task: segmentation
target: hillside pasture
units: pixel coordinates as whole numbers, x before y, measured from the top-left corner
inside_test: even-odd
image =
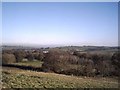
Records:
[[[117,78],[100,77],[99,78],[97,77],[98,78],[92,77],[84,77],[80,76],[78,77],[76,76],[66,75],[51,73],[37,72],[28,70],[24,70],[20,69],[7,67],[3,67],[2,74],[2,87],[5,88],[118,88],[118,83]]]

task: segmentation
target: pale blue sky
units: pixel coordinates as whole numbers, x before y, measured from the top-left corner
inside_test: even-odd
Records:
[[[29,45],[89,45],[110,46],[114,46],[118,45],[118,4],[117,2],[105,3],[81,3],[83,2],[75,3],[52,3],[54,2],[48,3],[41,3],[43,2],[35,3],[14,3],[10,2],[8,3],[3,3],[2,10],[2,19],[3,29],[2,33],[3,36],[2,41],[3,39],[3,44],[8,44]]]
[[[0,16],[0,47],[2,44],[2,15],[1,13]],[[2,3],[0,1],[0,12],[2,13]],[[0,49],[1,51],[1,47]]]

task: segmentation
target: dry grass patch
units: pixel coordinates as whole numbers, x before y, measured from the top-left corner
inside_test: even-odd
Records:
[[[27,70],[23,70],[14,68],[10,68],[8,69],[7,67],[3,67],[3,87],[7,87],[11,88],[9,87],[20,88],[36,88],[34,87],[39,88],[58,88],[56,87],[61,88],[117,88],[118,86],[118,84],[117,79],[109,78],[100,78],[84,77],[70,76],[66,75],[51,73],[38,72]]]

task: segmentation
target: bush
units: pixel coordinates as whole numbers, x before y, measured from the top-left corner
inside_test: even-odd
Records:
[[[87,59],[87,55],[85,54],[81,54],[80,56],[82,57],[75,56],[75,54],[73,55],[68,52],[63,51],[59,50],[51,50],[53,51],[48,51],[50,52],[46,55],[43,66],[42,67],[44,71],[53,71],[57,73],[61,73],[69,75],[70,74],[79,76],[80,75],[93,76],[95,72],[93,72],[94,68],[94,63],[91,59]]]
[[[9,54],[6,53],[2,54],[2,64],[8,64],[15,63],[16,62],[16,58],[15,58],[14,54]]]
[[[14,52],[15,58],[16,56],[16,61],[19,62],[21,62],[23,59],[24,58],[26,57],[26,52],[22,50],[18,50]]]
[[[105,54],[107,53],[99,54],[82,53],[75,52],[74,54],[70,54],[69,52],[56,49],[57,50],[51,50],[45,55],[44,62],[42,66],[43,71],[47,71],[66,74],[68,75],[69,74],[77,75],[92,76],[99,75],[104,76],[108,76],[113,75],[114,68],[113,67],[111,63],[111,54]],[[114,54],[112,58],[113,62],[112,60],[113,65],[114,65],[117,67],[115,68],[119,68],[120,64],[119,66],[118,60],[118,58],[119,60],[118,55]],[[116,73],[115,71],[114,73]]]
[[[117,53],[114,53],[111,59],[112,63],[116,68],[120,70],[120,52],[115,52]]]
[[[113,73],[116,75],[119,75],[120,77],[120,71],[119,73],[120,69],[120,52],[115,52],[112,57],[111,60],[112,64],[113,64],[115,69]]]
[[[77,56],[72,55],[69,53],[64,51],[58,50],[50,50],[52,51],[48,51],[50,52],[46,54],[43,65],[42,66],[43,70],[46,71],[53,71],[59,73],[63,72],[64,71],[71,70],[69,69],[73,68],[73,65],[77,64],[77,63],[79,59]]]
[[[31,52],[29,52],[26,57],[29,61],[33,61],[34,59],[34,54]]]
[[[92,60],[88,59],[86,59],[83,63],[83,70],[82,74],[86,76],[90,76],[94,74],[93,70],[94,68],[94,62]]]
[[[42,51],[38,51],[40,52],[34,52],[33,54],[34,58],[38,60],[43,61],[43,60],[45,56]]]
[[[78,56],[80,58],[87,58],[87,54],[85,53],[83,53],[77,52],[76,51],[72,54]]]

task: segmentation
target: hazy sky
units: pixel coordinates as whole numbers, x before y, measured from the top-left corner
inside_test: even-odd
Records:
[[[81,3],[83,2],[75,3],[52,3],[54,2],[46,3],[27,3],[23,2],[25,3],[3,3],[2,10],[2,21],[3,27],[2,36],[3,44],[7,44],[34,45],[92,45],[113,46],[118,45],[118,3],[113,2],[109,3]]]

